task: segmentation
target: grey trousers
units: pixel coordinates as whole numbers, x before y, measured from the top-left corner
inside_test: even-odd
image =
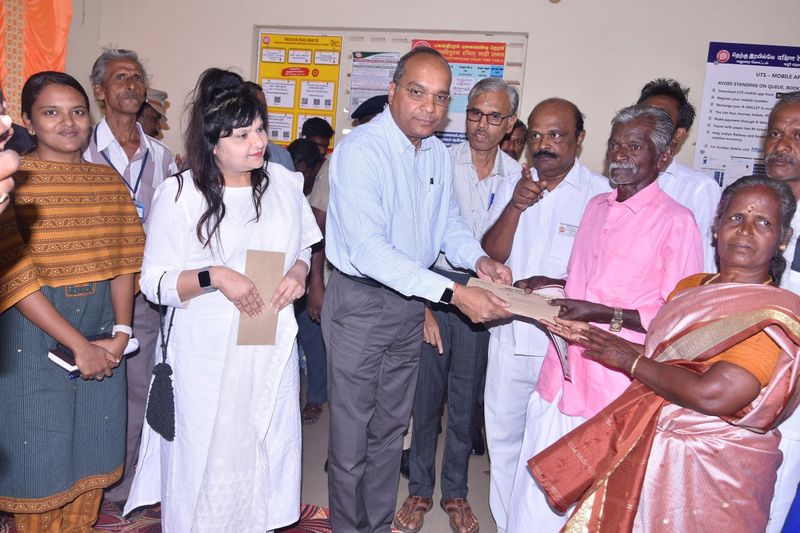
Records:
[[[148,393],[154,365],[154,357],[159,328],[160,317],[157,306],[148,302],[140,292],[134,300],[133,322],[134,336],[138,339],[140,348],[136,354],[127,358],[127,415],[126,450],[123,477],[111,488],[106,490],[105,498],[112,501],[121,502],[127,500],[133,479],[138,458]]]
[[[417,378],[422,338],[424,303],[406,298],[388,289],[371,287],[347,278],[334,271],[327,288],[322,311],[322,328],[327,350],[330,416],[329,463],[329,501],[332,528],[335,533],[366,532],[390,532],[396,502],[403,435],[408,425]]]

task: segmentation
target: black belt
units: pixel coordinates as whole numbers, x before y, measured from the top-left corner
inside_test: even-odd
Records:
[[[352,275],[343,272],[337,268],[334,269],[343,276],[348,279],[361,284],[376,288],[382,288],[386,286],[377,281],[372,278]]]

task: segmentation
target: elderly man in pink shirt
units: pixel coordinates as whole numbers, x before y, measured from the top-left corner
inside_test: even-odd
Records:
[[[596,196],[588,204],[575,239],[565,289],[567,299],[553,300],[552,305],[561,305],[561,318],[591,322],[634,342],[643,343],[647,327],[679,280],[702,270],[703,256],[700,233],[691,212],[660,190],[657,178],[671,161],[674,126],[671,118],[665,111],[650,106],[636,105],[624,109],[614,118],[607,151],[610,181],[617,187],[613,192]],[[524,467],[528,459],[595,414],[621,394],[631,381],[628,375],[583,357],[581,347],[571,345],[568,350],[569,380],[565,380],[562,365],[552,345],[548,351],[535,392],[529,402],[523,446],[511,498],[508,533],[532,531],[558,531],[567,520],[547,506],[544,495]],[[516,284],[525,288],[526,279]]]

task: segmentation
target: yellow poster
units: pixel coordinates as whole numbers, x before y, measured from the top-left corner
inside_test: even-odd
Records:
[[[299,136],[303,123],[310,117],[320,117],[329,122],[334,131],[341,57],[342,36],[294,35],[260,32],[259,37],[258,78],[267,100],[269,119],[269,137],[274,143],[286,145]]]

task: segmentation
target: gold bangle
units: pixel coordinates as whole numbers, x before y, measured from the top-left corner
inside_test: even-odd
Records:
[[[629,377],[634,377],[635,370],[640,360],[644,355],[643,353],[636,357],[636,358],[631,366],[629,373]]]

